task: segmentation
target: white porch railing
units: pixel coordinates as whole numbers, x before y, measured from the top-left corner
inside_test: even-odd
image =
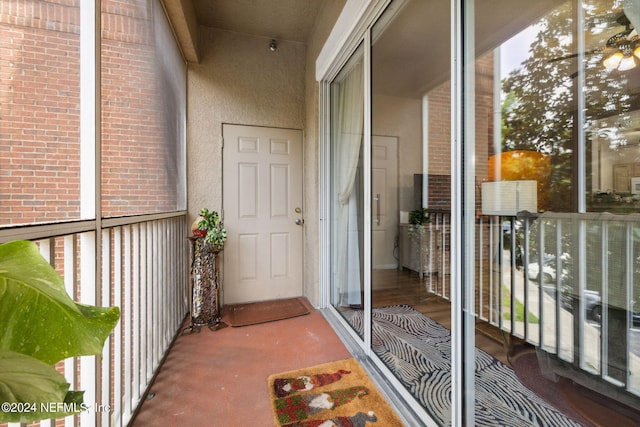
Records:
[[[188,226],[185,212],[166,214],[103,220],[98,238],[93,221],[46,226],[24,227],[0,230],[0,242],[21,239],[35,240],[42,254],[64,278],[68,292],[76,301],[99,306],[119,306],[121,311],[121,320],[105,344],[102,356],[94,356],[68,359],[59,365],[58,369],[63,372],[74,390],[85,390],[84,401],[90,410],[64,419],[64,426],[126,426],[134,413],[189,309],[189,247],[187,239]],[[60,421],[49,420],[39,423],[44,426],[60,425]]]
[[[476,224],[475,316],[535,346],[549,363],[544,367],[589,387],[593,387],[633,407],[640,407],[640,246],[640,215],[618,215],[595,213],[578,214],[547,213],[517,217],[479,217]],[[431,234],[441,241],[433,242],[441,253],[436,258],[441,264],[438,274],[426,278],[427,290],[448,299],[451,294],[449,278],[449,212],[432,211],[430,226],[442,231]]]

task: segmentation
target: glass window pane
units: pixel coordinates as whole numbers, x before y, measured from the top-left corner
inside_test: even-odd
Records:
[[[0,0],[0,226],[5,226],[79,219],[80,173],[80,144],[79,140],[80,118],[80,1],[52,2],[35,0],[30,7],[17,7],[13,0]]]
[[[184,208],[184,162],[186,69],[159,2],[154,0],[138,0],[126,2],[107,0],[102,2],[102,20],[103,26],[101,42],[102,58],[102,206],[104,217],[172,211]]]
[[[584,22],[585,39],[584,74],[585,100],[586,150],[587,154],[586,173],[587,210],[597,212],[630,213],[640,211],[640,121],[638,91],[640,84],[637,77],[638,57],[626,53],[625,46],[635,49],[635,44],[627,42],[635,35],[634,24],[631,19],[638,20],[633,13],[626,14],[622,4],[627,3],[629,7],[635,2],[589,1],[585,3]],[[611,45],[603,53],[593,52],[607,45]],[[629,30],[634,33],[625,36]],[[617,37],[621,40],[612,42]]]
[[[505,345],[504,364],[512,367],[515,380],[538,395],[521,408],[531,414],[534,403],[551,425],[583,420],[572,412],[570,399],[552,397],[558,382],[533,381],[523,373],[530,368],[569,379],[620,402],[639,409],[637,367],[639,343],[636,321],[638,237],[636,197],[633,192],[636,156],[635,135],[640,62],[632,54],[638,40],[632,28],[637,2],[608,0],[527,2],[523,0],[506,3],[503,8],[489,10],[477,1],[466,20],[473,42],[466,53],[471,71],[465,75],[465,161],[467,189],[474,188],[474,203],[467,204],[466,226],[473,224],[473,236],[466,236],[465,244],[476,243],[466,254],[475,262],[474,275],[465,275],[465,292],[476,319],[476,337],[465,341],[479,348],[488,338]],[[476,356],[475,419],[484,416],[482,402],[481,357]],[[499,375],[505,382],[510,376],[502,369]]]
[[[371,133],[371,225],[372,349],[429,415],[442,426],[451,421],[451,334],[450,277],[447,273],[449,253],[448,249],[451,199],[451,83],[450,2],[414,0],[391,3],[372,28],[371,69],[372,92]]]
[[[590,212],[606,212],[614,215],[593,215],[593,219],[583,225],[588,261],[582,266],[586,284],[573,280],[569,286],[573,311],[580,314],[579,321],[584,331],[575,345],[579,351],[576,360],[582,369],[621,385],[637,395],[640,390],[640,368],[636,362],[640,354],[639,316],[637,303],[640,286],[637,275],[638,251],[638,215],[640,208],[640,162],[640,79],[639,60],[635,53],[640,53],[636,28],[640,25],[640,5],[637,1],[589,0],[584,3],[584,57],[581,62],[584,72],[585,174],[586,210]],[[635,398],[635,406],[640,409],[640,399]]]

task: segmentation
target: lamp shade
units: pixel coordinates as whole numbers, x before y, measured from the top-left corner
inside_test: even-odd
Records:
[[[513,150],[491,156],[488,161],[488,181],[499,181],[532,180],[537,182],[537,198],[539,210],[545,210],[549,209],[551,196],[550,189],[550,185],[552,168],[550,155],[530,150]]]
[[[626,71],[632,69],[636,66],[636,60],[634,55],[630,55],[628,56],[624,56],[620,62],[618,68],[619,71]]]
[[[603,60],[603,64],[607,69],[612,70],[617,69],[625,55],[620,51],[618,50],[612,53],[606,54]]]
[[[482,214],[489,215],[514,216],[522,211],[537,212],[538,208],[537,203],[537,182],[532,180],[523,180],[521,181],[504,181],[486,182],[482,183]]]

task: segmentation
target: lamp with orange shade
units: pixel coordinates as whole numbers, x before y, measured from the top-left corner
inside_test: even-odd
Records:
[[[489,157],[488,166],[488,177],[489,181],[520,181],[535,180],[537,183],[537,190],[538,210],[543,211],[547,210],[550,204],[550,180],[552,168],[550,155],[530,150],[514,150],[494,155]]]

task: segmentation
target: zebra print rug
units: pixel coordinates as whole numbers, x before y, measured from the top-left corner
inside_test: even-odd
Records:
[[[451,425],[450,413],[451,403],[451,342],[449,330],[407,305],[373,309],[372,347],[375,352],[440,425]],[[535,426],[581,426],[566,416],[521,384],[513,370],[480,349],[476,349],[475,391],[476,395],[475,414],[475,426],[503,426],[526,427]],[[342,313],[355,330],[362,334],[363,328],[363,313],[360,309]]]

